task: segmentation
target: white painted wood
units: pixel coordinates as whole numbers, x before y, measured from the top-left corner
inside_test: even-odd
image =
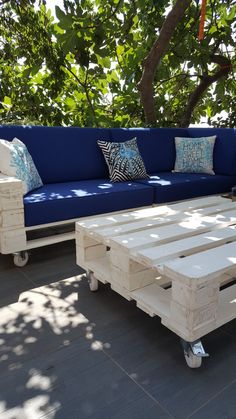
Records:
[[[98,244],[93,246],[85,247],[79,246],[77,243],[77,249],[80,255],[81,261],[82,262],[83,260],[83,264],[87,264],[85,263],[89,261],[95,259],[104,257],[106,254],[106,246],[105,246],[102,244]]]
[[[161,317],[169,317],[170,313],[170,299],[171,289],[166,290],[157,285],[158,284],[152,283],[154,284],[149,285],[137,290],[131,292],[131,296],[137,302],[137,306],[143,309],[148,313],[153,313],[150,315],[157,315]]]
[[[219,299],[219,285],[218,281],[214,280],[209,283],[205,283],[204,285],[194,288],[191,287],[177,281],[172,281],[172,300],[182,305],[187,309],[192,310],[197,310],[209,305],[209,304],[213,303],[217,304]]]
[[[191,336],[197,330],[203,330],[206,325],[208,330],[214,330],[217,326],[216,327],[217,310],[218,306],[215,302],[206,304],[206,305],[198,309],[194,310],[191,307],[190,309],[175,301],[171,300],[170,320],[172,324],[181,329],[185,330],[185,333],[187,333]]]
[[[11,229],[17,227],[24,227],[24,210],[20,208],[16,209],[2,210],[0,213],[0,229]]]
[[[214,229],[223,228],[236,222],[236,211],[230,210],[223,213],[210,216],[202,216],[197,214],[193,214],[186,218],[180,221],[170,225],[147,229],[141,231],[110,238],[109,243],[118,248],[120,247],[128,252],[135,252],[149,246],[157,244],[162,244],[171,240],[179,240],[183,238],[199,234]]]
[[[111,282],[111,274],[110,267],[109,254],[107,253],[104,257],[95,259],[87,262],[83,265],[77,262],[78,264],[80,266],[87,270],[90,270],[95,273],[96,278],[101,282],[104,283]],[[77,257],[77,261],[80,259],[79,251],[78,247],[76,253]]]
[[[23,192],[22,181],[19,180],[13,177],[9,177],[0,173],[0,211],[3,210],[9,210],[19,208],[23,208]]]
[[[236,211],[235,204],[230,201],[220,197],[210,197],[157,207],[146,208],[101,216],[92,217],[76,223],[77,249],[97,243],[110,248],[105,257],[96,257],[88,261],[82,260],[84,268],[93,270],[96,277],[104,282],[109,282],[114,290],[129,300],[134,299],[138,307],[151,316],[157,315],[161,317],[162,323],[181,337],[189,341],[193,341],[203,336],[228,321],[236,317],[236,303],[235,286],[231,284],[232,278],[236,273]],[[220,290],[220,285],[228,283],[228,289]],[[76,263],[81,263],[79,255]]]
[[[23,194],[22,181],[13,177],[9,177],[0,173],[0,252],[6,254],[48,245],[68,240],[71,240],[75,238],[75,232],[70,233],[52,234],[47,237],[31,240],[27,240],[26,235],[26,231],[32,231],[52,227],[56,227],[73,223],[78,219],[75,219],[58,222],[29,227],[25,227],[24,222],[24,213]]]
[[[120,284],[115,282],[111,282],[111,289],[118,293],[119,294],[127,300],[130,301],[132,299],[131,296],[130,292],[125,288],[123,288]]]
[[[172,224],[176,221],[183,220],[185,214],[187,220],[189,216],[196,217],[198,213],[201,216],[205,216],[210,215],[214,213],[222,213],[235,207],[235,204],[230,201],[223,200],[225,201],[219,205],[198,209],[194,210],[191,214],[189,211],[179,212],[181,211],[173,211],[172,215],[170,210],[170,215],[165,214],[164,216],[159,215],[151,216],[145,218],[138,221],[132,220],[123,224],[119,223],[111,226],[106,226],[98,227],[91,232],[91,236],[95,239],[100,240],[104,240],[108,245],[110,236],[113,238],[120,235],[128,234],[150,229],[161,226],[166,225]],[[151,208],[152,210],[155,208]]]
[[[84,247],[94,246],[95,245],[100,244],[100,241],[96,240],[91,236],[86,235],[83,231],[78,231],[77,229],[76,233],[76,237],[77,245]]]
[[[208,281],[218,277],[223,273],[227,272],[227,270],[236,264],[236,242],[226,244],[213,249],[208,250],[192,255],[182,259],[178,259],[163,263],[163,270],[165,275],[174,279],[186,280],[194,288],[200,283]]]
[[[6,254],[53,244],[67,240],[71,240],[75,238],[75,232],[50,235],[50,236],[33,240],[27,240],[26,231],[32,231],[44,228],[58,226],[65,224],[71,224],[71,222],[75,222],[75,220],[68,220],[64,222],[51,223],[47,224],[30,227],[25,227],[24,222],[24,215],[23,194],[22,181],[13,177],[9,177],[0,173],[0,252]]]
[[[25,230],[22,228],[18,228],[20,229],[15,228],[14,230],[2,230],[0,233],[0,252],[3,254],[7,254],[15,252],[22,250],[26,248],[26,237]]]
[[[225,289],[220,292],[219,304],[217,320],[217,327],[219,327],[232,320],[235,319],[236,315],[236,284]]]
[[[78,229],[86,228],[85,230],[92,229],[94,233],[97,229],[107,226],[117,225],[139,220],[163,215],[168,216],[176,214],[176,212],[187,211],[191,211],[198,208],[203,208],[208,206],[215,205],[225,204],[226,200],[218,196],[211,196],[209,197],[199,198],[187,201],[182,201],[174,204],[146,207],[134,210],[122,211],[115,213],[110,213],[105,215],[97,216],[87,217],[78,221],[77,224]]]
[[[236,240],[236,225],[214,231],[193,236],[179,240],[173,241],[171,243],[163,244],[160,246],[156,246],[149,248],[144,249],[137,251],[136,258],[141,262],[147,266],[155,266],[162,262],[182,256],[187,256],[192,254],[198,252],[219,246],[231,240],[231,241]]]
[[[157,275],[155,271],[151,269],[146,269],[144,266],[141,271],[133,273],[131,272],[126,272],[114,265],[111,265],[111,282],[114,283],[119,284],[121,287],[126,289],[130,291],[141,288],[154,282]]]
[[[44,238],[40,238],[32,240],[27,241],[26,248],[21,250],[27,250],[40,247],[49,245],[61,242],[75,239],[75,233],[73,232],[69,232],[67,233],[63,233],[49,236]]]
[[[112,247],[110,250],[110,260],[111,264],[120,268],[123,272],[132,273],[138,272],[145,269],[144,265],[131,259],[130,258],[126,253],[114,251]]]
[[[25,227],[26,231],[33,231],[42,229],[46,228],[57,227],[69,225],[73,225],[74,228],[75,226],[75,222],[78,221],[78,218],[74,218],[76,219],[72,219],[61,221],[51,223],[43,224],[32,226]]]

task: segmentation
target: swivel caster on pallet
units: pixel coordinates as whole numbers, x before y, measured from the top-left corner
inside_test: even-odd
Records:
[[[99,287],[98,281],[93,272],[92,271],[88,271],[87,274],[87,276],[89,284],[90,290],[93,292],[98,290],[98,285]]]
[[[208,357],[209,355],[210,354],[206,353],[201,342],[201,340],[199,340],[192,342],[188,342],[183,339],[181,339],[181,343],[184,350],[184,355],[187,365],[191,368],[198,368],[201,366],[203,357]]]
[[[23,267],[27,264],[29,259],[29,255],[27,251],[22,251],[15,253],[13,256],[13,261],[15,266],[19,267]]]

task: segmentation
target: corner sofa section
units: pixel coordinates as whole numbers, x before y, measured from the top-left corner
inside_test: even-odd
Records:
[[[170,128],[156,128],[151,129],[111,129],[111,135],[112,141],[123,141],[135,137],[137,138],[138,146],[151,179],[145,180],[138,180],[141,184],[152,186],[154,190],[154,203],[156,204],[187,199],[214,194],[219,194],[227,192],[231,190],[232,186],[236,185],[236,129],[214,128],[190,128],[186,129]],[[215,175],[196,173],[177,173],[173,172],[175,161],[175,148],[174,137],[198,137],[211,136],[216,134],[216,140],[214,150],[214,169]]]

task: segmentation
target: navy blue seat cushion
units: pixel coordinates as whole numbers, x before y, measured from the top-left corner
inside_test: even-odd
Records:
[[[150,186],[130,181],[127,182],[113,183],[106,179],[89,180],[74,182],[58,183],[45,185],[38,189],[27,194],[24,198],[25,220],[26,226],[31,226],[49,223],[109,212],[153,204],[153,195],[154,189]]]
[[[162,172],[160,173],[152,174],[149,180],[139,180],[138,182],[148,185],[154,186],[154,203],[162,203],[181,200],[188,199],[200,196],[229,192],[234,184],[236,186],[236,176],[213,175],[194,173],[180,173]]]
[[[108,170],[101,151],[97,144],[97,140],[102,140],[109,141],[110,137],[109,133],[109,129],[70,127],[24,126],[0,126],[0,138],[11,140],[15,137],[19,138],[27,147],[33,159],[39,173],[44,184],[49,183],[63,182],[108,177]]]
[[[236,175],[236,129],[232,128],[188,128],[188,136],[195,137],[199,137],[216,135],[217,136],[214,149],[213,158],[213,169],[216,174],[229,175]]]
[[[126,129],[118,128],[110,129],[111,133],[111,140],[117,142],[126,141],[136,136],[139,150],[144,162],[147,172],[149,173],[173,170],[175,162],[175,147],[174,138],[175,136],[184,137],[189,137],[187,129],[177,128],[132,128]]]

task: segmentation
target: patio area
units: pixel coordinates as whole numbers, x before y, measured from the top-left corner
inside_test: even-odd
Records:
[[[91,293],[82,270],[75,263],[74,241],[32,250],[28,265],[23,268],[15,268],[11,256],[0,256],[0,371],[1,375],[0,392],[0,419],[36,419],[41,418],[62,419],[111,419],[115,418],[128,419],[171,419],[219,419],[236,418],[236,320],[201,339],[210,357],[204,360],[201,368],[192,371],[186,365],[178,337],[162,325],[158,317],[152,318],[136,307],[135,302],[129,302],[110,289],[109,285],[100,285],[99,292]]]

